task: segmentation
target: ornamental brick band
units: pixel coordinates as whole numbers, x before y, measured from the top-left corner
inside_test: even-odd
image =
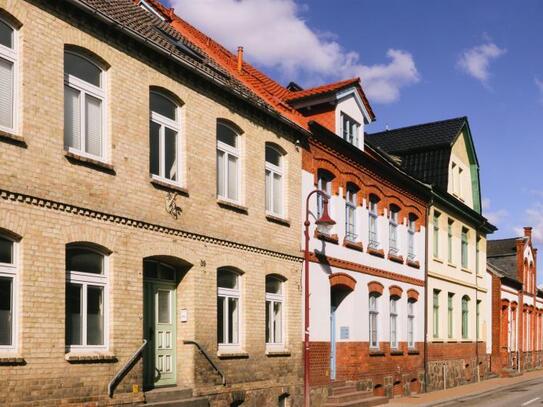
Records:
[[[419,294],[416,290],[410,289],[408,291],[407,289],[407,294],[408,300],[414,301],[418,301],[419,295]]]
[[[400,298],[402,296],[403,290],[398,286],[394,285],[389,287],[389,292],[391,297],[396,297]]]
[[[375,281],[371,281],[373,282],[368,283],[368,289],[370,294],[373,293],[377,293],[381,295],[383,294],[384,286],[380,283]]]
[[[331,288],[346,288],[352,291],[355,289],[356,284],[356,280],[352,277],[345,273],[334,273],[329,276],[330,284]]]

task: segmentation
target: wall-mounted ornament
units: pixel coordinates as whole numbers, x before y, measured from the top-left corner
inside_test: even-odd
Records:
[[[178,193],[176,192],[168,192],[167,196],[166,197],[165,206],[166,212],[167,212],[176,220],[182,211],[181,207],[178,206],[176,201],[177,199]]]

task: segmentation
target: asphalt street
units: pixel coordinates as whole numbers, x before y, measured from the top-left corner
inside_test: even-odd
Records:
[[[539,407],[543,406],[543,377],[512,385],[506,388],[499,389],[493,392],[487,392],[483,394],[468,396],[445,403],[439,404],[439,407],[456,407],[460,406],[479,407]]]

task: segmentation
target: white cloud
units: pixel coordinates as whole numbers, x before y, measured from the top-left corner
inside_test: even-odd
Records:
[[[539,79],[536,77],[534,80],[536,86],[539,92],[540,100],[541,103],[543,103],[543,81]]]
[[[532,203],[531,207],[525,210],[525,218],[524,216],[526,226],[532,226],[532,236],[535,243],[539,244],[543,243],[543,202],[539,201]],[[519,236],[524,234],[523,228],[521,226],[517,226],[515,229]]]
[[[502,220],[506,219],[509,215],[508,211],[504,209],[500,209],[494,210],[491,207],[491,203],[490,199],[485,197],[482,200],[483,215],[487,218],[490,223],[497,226],[502,222]]]
[[[458,61],[458,66],[466,73],[485,84],[486,84],[490,76],[489,68],[490,62],[504,55],[508,51],[504,48],[500,48],[494,43],[489,41],[490,42],[474,47],[463,52]]]
[[[264,68],[273,68],[279,70],[284,80],[298,80],[313,85],[328,81],[358,76],[362,79],[367,96],[372,102],[389,103],[399,99],[401,88],[419,82],[419,75],[412,55],[406,51],[395,49],[389,49],[386,55],[388,59],[385,64],[367,65],[362,64],[358,53],[345,50],[336,40],[334,35],[329,33],[319,33],[311,29],[301,15],[305,8],[300,6],[293,0],[254,0],[250,1],[230,0],[171,0],[179,15],[231,50],[235,50],[239,46],[244,46],[245,53],[252,62]]]

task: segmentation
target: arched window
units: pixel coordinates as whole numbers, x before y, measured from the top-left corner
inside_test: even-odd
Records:
[[[284,287],[283,289],[284,284],[282,280],[275,276],[266,276],[266,291],[265,295],[266,301],[266,345],[278,345],[282,346],[284,343]]]
[[[390,297],[390,311],[389,309],[390,317],[390,345],[391,349],[398,349],[398,326],[397,322],[398,318],[398,305],[399,297]]]
[[[180,128],[179,107],[173,100],[161,93],[152,90],[150,93],[150,172],[152,177],[157,179],[180,184],[181,182],[180,176],[179,139]]]
[[[217,313],[217,330],[219,347],[235,346],[239,346],[240,320],[240,278],[238,272],[228,269],[219,269],[217,275],[218,298]]]
[[[69,245],[66,250],[66,345],[70,350],[79,349],[97,348],[99,349],[107,347],[108,283],[107,256],[101,251],[85,245]]]
[[[348,183],[346,187],[346,203],[345,212],[346,210],[345,219],[345,239],[351,242],[355,242],[358,236],[357,233],[356,217],[357,199],[358,188],[352,183]]]
[[[408,299],[407,308],[407,340],[408,348],[412,349],[415,348],[415,340],[414,336],[415,324],[415,309],[416,301],[413,299]]]
[[[283,154],[276,148],[270,145],[266,145],[265,150],[265,186],[266,212],[281,217],[284,213],[283,195],[284,163]]]
[[[240,166],[239,162],[240,158],[240,137],[237,131],[224,122],[218,121],[217,124],[217,193],[218,197],[228,200],[236,202],[240,200]]]
[[[379,249],[378,230],[378,207],[379,199],[376,195],[372,194],[369,197],[368,211],[369,221],[369,248],[375,249]]]
[[[326,193],[331,198],[332,188],[332,183],[334,176],[329,172],[320,168],[317,173],[317,188],[322,191]],[[317,218],[321,218],[323,211],[323,205],[324,199],[319,193],[317,196]]]
[[[396,205],[392,204],[389,208],[389,252],[394,255],[398,255],[399,251],[398,229],[399,223],[399,216],[400,208]]]
[[[369,298],[369,337],[370,347],[376,349],[374,348],[379,348],[378,316],[379,315],[378,308],[378,303],[379,293],[370,293]]]
[[[17,94],[16,82],[18,55],[17,57],[17,39],[18,41],[17,31],[6,21],[0,17],[0,130],[16,133],[16,116]]]
[[[462,338],[467,340],[468,336],[469,313],[469,297],[467,296],[463,296],[462,299]]]
[[[105,74],[97,64],[87,57],[70,51],[64,52],[64,142],[67,149],[78,154],[104,160],[106,159],[105,148],[105,104],[106,96],[104,80]]]
[[[15,336],[16,328],[15,311],[17,304],[17,281],[18,273],[17,250],[17,243],[9,237],[0,234],[0,349],[13,350],[16,345]]]
[[[408,221],[408,226],[407,230],[408,234],[408,261],[416,261],[415,239],[417,216],[413,214],[409,214]]]

